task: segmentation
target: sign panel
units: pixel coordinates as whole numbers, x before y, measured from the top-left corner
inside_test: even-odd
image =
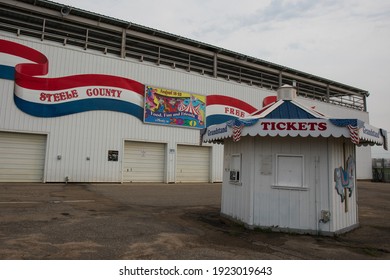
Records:
[[[154,124],[170,125],[190,128],[205,129],[205,120],[206,96],[195,94],[182,92],[174,90],[164,89],[147,86],[145,87],[144,116],[144,122]]]
[[[368,124],[364,123],[363,127],[361,128],[360,129],[359,134],[362,139],[370,141],[377,143],[381,143],[383,142],[383,138],[381,134],[380,129],[377,128]]]

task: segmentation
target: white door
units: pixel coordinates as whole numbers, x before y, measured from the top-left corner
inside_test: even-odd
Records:
[[[123,170],[123,182],[164,182],[165,167],[165,144],[157,143],[125,141],[124,149]]]
[[[22,133],[0,132],[0,182],[42,182],[43,180],[45,160],[46,142],[46,135],[42,135]]]
[[[210,182],[210,148],[201,146],[194,146],[178,145],[177,148],[176,178],[176,182]]]

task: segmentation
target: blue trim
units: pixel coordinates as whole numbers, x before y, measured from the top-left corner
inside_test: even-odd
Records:
[[[15,78],[15,68],[13,66],[1,65],[0,66],[0,79],[14,80]]]
[[[251,126],[256,124],[259,120],[260,119],[248,119],[250,120],[235,118],[237,119],[232,120],[228,122],[228,126],[231,127],[238,126],[236,127],[243,126]]]
[[[206,126],[208,127],[212,125],[219,124],[232,120],[236,119],[238,118],[230,115],[218,114],[213,114],[215,115],[211,115],[207,116],[206,121]]]
[[[17,107],[24,112],[32,116],[48,118],[68,115],[83,112],[97,110],[104,110],[120,112],[129,114],[143,121],[143,108],[137,105],[125,101],[103,98],[98,98],[86,99],[64,103],[56,104],[43,104],[26,101],[14,95],[14,101]]]
[[[349,125],[357,127],[359,127],[359,128],[363,126],[363,122],[358,119],[329,119],[331,122],[333,124],[340,127],[344,127]]]

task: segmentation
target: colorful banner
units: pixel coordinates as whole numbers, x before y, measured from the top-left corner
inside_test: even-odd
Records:
[[[152,87],[147,87],[136,81],[122,77],[98,74],[86,74],[52,78],[43,77],[48,74],[49,62],[46,56],[35,49],[10,41],[0,39],[0,79],[15,80],[14,97],[15,105],[22,111],[33,116],[49,118],[62,116],[94,110],[107,110],[130,114],[147,123],[162,124],[201,129],[214,124],[222,123],[228,120],[247,117],[258,109],[241,100],[232,97],[221,95],[210,95],[206,96]]]
[[[145,123],[160,124],[202,129],[205,128],[206,96],[165,89],[146,86],[145,98],[144,119]]]
[[[107,110],[127,113],[143,120],[143,103],[144,85],[136,81],[121,77],[108,75],[94,74],[88,74],[68,76],[56,78],[48,78],[40,77],[48,74],[48,60],[45,55],[36,50],[14,42],[4,40],[0,40],[0,53],[2,53],[0,60],[0,78],[15,80],[14,101],[17,107],[25,113],[38,117],[57,117],[82,112],[94,110]],[[4,62],[7,56],[25,60],[26,62],[14,65],[8,65],[11,63]]]

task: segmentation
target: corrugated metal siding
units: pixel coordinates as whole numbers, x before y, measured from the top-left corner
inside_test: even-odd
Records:
[[[228,140],[225,145],[225,172],[222,197],[222,209],[223,213],[251,225],[257,226],[287,228],[314,231],[327,230],[327,225],[323,228],[318,224],[321,210],[329,210],[328,188],[329,182],[327,140],[323,138],[299,138],[285,137],[281,138],[261,137],[244,137],[237,143]],[[275,188],[276,182],[276,154],[293,155],[304,155],[304,189],[297,189]],[[241,185],[228,183],[229,157],[236,153],[242,153]]]
[[[357,194],[358,191],[356,187],[356,179],[355,182],[355,188],[352,194],[352,196],[347,198],[347,207],[345,206],[346,202],[341,202],[341,199],[335,188],[335,184],[333,179],[334,175],[334,169],[338,167],[345,167],[347,158],[351,155],[355,157],[355,147],[349,141],[345,141],[342,139],[329,138],[329,151],[331,160],[330,163],[330,176],[332,179],[332,186],[330,195],[331,207],[331,231],[337,232],[338,231],[358,224]]]
[[[254,202],[254,224],[262,226],[275,226],[296,229],[303,229],[317,230],[317,225],[318,207],[315,203],[320,204],[318,193],[320,188],[319,183],[327,187],[327,163],[326,140],[322,138],[294,138],[288,137],[284,138],[267,138],[264,139],[256,138],[255,150],[256,158],[256,182],[260,182],[260,186],[256,186]],[[294,189],[275,188],[270,186],[276,185],[276,154],[291,155],[302,155],[304,162],[304,190]],[[264,172],[265,165],[272,159],[272,173]],[[321,163],[316,163],[319,159]]]
[[[249,137],[245,137],[233,145],[231,140],[229,139],[225,142],[224,153],[224,172],[222,190],[221,212],[236,219],[251,225],[252,223],[253,204],[251,202],[252,188],[251,190],[252,178],[251,174],[253,167],[253,152],[248,151],[253,148],[253,139]],[[241,154],[241,167],[240,176],[241,178],[239,183],[233,183],[229,182],[230,160],[232,155],[238,155]]]
[[[0,182],[42,182],[43,178],[45,162],[46,144],[46,135],[36,135],[36,134],[0,132]]]
[[[208,147],[191,146],[185,145],[178,145],[177,148],[176,174],[176,182],[210,182],[210,148]]]
[[[223,159],[224,145],[222,145],[214,144],[211,150],[212,154],[211,159],[211,182],[222,182],[223,178]]]
[[[45,181],[54,182],[64,181],[65,176],[69,176],[73,181],[98,182],[120,182],[122,178],[121,169],[122,153],[118,162],[107,162],[107,150],[117,150],[123,152],[123,139],[139,141],[160,142],[167,143],[167,150],[176,149],[177,143],[188,145],[199,145],[199,130],[183,129],[174,127],[147,125],[132,116],[116,112],[102,111],[87,112],[78,114],[54,118],[38,118],[29,116],[16,108],[13,99],[13,81],[0,80],[0,107],[0,129],[4,130],[48,133],[47,167]],[[69,75],[90,73],[116,75],[133,79],[145,84],[166,88],[207,95],[212,94],[220,94],[240,98],[256,107],[260,107],[265,96],[276,95],[274,91],[207,76],[182,70],[135,61],[101,54],[77,50],[50,42],[43,42],[30,38],[26,40],[22,37],[16,37],[0,35],[0,38],[17,42],[33,48],[45,54],[49,60],[49,77],[59,77]],[[220,181],[222,177],[222,146],[216,145],[212,153],[212,181]],[[175,182],[175,154],[167,154],[166,182]],[[62,159],[57,161],[57,155],[61,155]]]

